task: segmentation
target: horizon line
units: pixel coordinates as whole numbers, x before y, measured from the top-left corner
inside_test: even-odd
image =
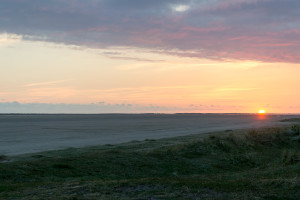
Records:
[[[165,115],[184,114],[261,114],[256,112],[251,113],[245,112],[236,113],[232,112],[227,112],[221,113],[223,112],[218,113],[214,112],[202,112],[204,113],[199,112],[199,113],[194,112],[188,113],[190,112],[177,112],[173,113],[163,112],[136,112],[138,113],[130,112],[123,112],[117,113],[119,112],[95,113],[53,113],[42,113],[37,112],[29,113],[1,113],[0,111],[0,115],[98,115],[121,114],[119,115],[124,114],[124,115],[129,114],[127,115],[134,114],[138,115],[141,114],[158,114]],[[262,115],[300,115],[300,113],[265,113]]]

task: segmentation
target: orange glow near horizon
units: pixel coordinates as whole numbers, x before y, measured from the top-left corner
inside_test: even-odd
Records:
[[[264,110],[259,110],[258,113],[258,118],[259,120],[263,120],[267,119],[266,111]]]

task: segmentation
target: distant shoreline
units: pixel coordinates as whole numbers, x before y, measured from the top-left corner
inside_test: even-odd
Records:
[[[117,113],[0,113],[0,115],[259,115],[259,113],[150,113],[152,112],[146,113],[119,113],[115,112]],[[267,113],[264,115],[300,115],[300,113]]]

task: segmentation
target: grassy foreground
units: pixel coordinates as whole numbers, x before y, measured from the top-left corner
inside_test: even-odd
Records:
[[[270,128],[254,130],[226,131],[213,134],[188,136],[169,139],[149,140],[118,145],[109,145],[97,147],[74,149],[13,157],[0,156],[0,199],[83,199],[149,199],[153,200],[164,199],[294,199],[300,199],[300,133],[294,128]]]

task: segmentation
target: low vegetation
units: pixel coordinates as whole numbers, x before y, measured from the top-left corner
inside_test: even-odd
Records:
[[[80,149],[69,149],[62,151],[46,152],[38,154],[5,158],[6,162],[0,163],[0,199],[102,199],[222,199],[300,199],[300,144],[299,133],[290,128],[275,128],[255,129],[248,131],[226,131],[214,134],[189,136],[158,140],[150,140],[119,145],[110,145]]]
[[[296,122],[296,123],[300,122],[300,118],[290,118],[281,120],[279,121],[283,122]]]
[[[5,160],[6,158],[6,156],[2,155],[0,155],[0,162]]]

